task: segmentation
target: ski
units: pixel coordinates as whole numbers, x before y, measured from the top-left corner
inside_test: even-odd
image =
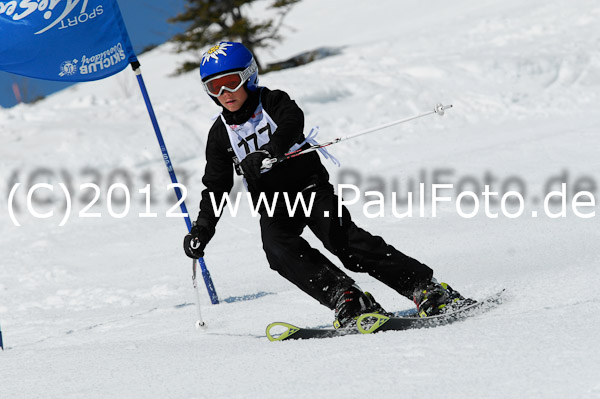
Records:
[[[426,317],[388,317],[384,315],[373,313],[363,314],[357,320],[357,328],[361,334],[368,334],[383,331],[398,331],[412,329],[432,328],[449,324],[454,322],[463,320],[474,315],[480,314],[496,306],[501,303],[504,290],[503,290],[482,300],[447,313]]]
[[[360,331],[355,327],[339,329],[327,328],[302,328],[283,322],[275,322],[268,325],[266,331],[267,338],[271,341],[296,340],[319,338],[329,338],[354,334],[360,334]],[[276,332],[281,329],[285,329],[280,332]]]
[[[505,290],[501,290],[485,299],[444,314],[421,318],[416,316],[402,317],[391,317],[374,313],[363,314],[357,320],[356,326],[344,329],[320,328],[301,328],[285,322],[275,322],[268,325],[266,331],[267,338],[271,341],[296,340],[307,339],[329,338],[357,334],[369,334],[384,331],[398,331],[412,329],[431,328],[446,325],[484,312],[491,309],[501,303],[503,294]]]

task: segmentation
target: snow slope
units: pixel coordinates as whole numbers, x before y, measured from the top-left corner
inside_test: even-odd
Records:
[[[224,216],[205,256],[222,304],[211,306],[202,286],[202,311],[209,330],[197,332],[190,263],[181,250],[184,222],[164,215],[174,202],[167,190],[168,177],[141,97],[129,70],[104,81],[77,85],[36,104],[0,110],[0,190],[5,200],[15,183],[22,183],[14,200],[21,228],[11,221],[6,200],[0,208],[0,321],[7,350],[0,352],[0,398],[146,398],[363,397],[419,397],[433,395],[454,398],[600,398],[597,332],[600,326],[597,274],[600,265],[597,215],[584,220],[567,207],[564,219],[544,216],[543,196],[566,181],[569,205],[575,191],[597,192],[600,115],[597,110],[600,85],[600,5],[591,0],[477,2],[462,0],[451,2],[364,2],[303,0],[285,22],[292,27],[283,43],[260,54],[265,61],[278,60],[322,46],[343,46],[343,53],[308,65],[263,76],[260,83],[288,91],[305,111],[307,128],[319,125],[323,141],[431,109],[438,101],[455,105],[443,118],[431,116],[331,147],[343,167],[327,164],[333,182],[355,183],[362,191],[379,190],[386,195],[386,218],[368,218],[364,211],[365,197],[350,208],[358,224],[434,268],[437,277],[476,299],[506,287],[507,302],[487,314],[443,328],[312,341],[271,343],[263,336],[267,323],[280,320],[303,326],[326,326],[333,314],[271,271],[261,250],[258,225],[245,205],[237,217]],[[167,44],[141,57],[143,72],[173,163],[189,190],[187,206],[195,217],[200,194],[206,134],[217,109],[203,91],[196,73],[174,78],[169,75],[181,57],[172,54]],[[501,216],[489,218],[482,208],[474,219],[461,218],[452,203],[441,203],[435,218],[429,205],[424,217],[396,218],[391,215],[391,191],[402,194],[421,181],[429,185],[435,180],[478,192],[489,182],[494,192],[519,191],[524,197],[524,215],[514,219],[502,215],[498,202],[491,208]],[[366,275],[351,275],[385,307],[392,310],[411,309],[412,303]],[[125,218],[109,216],[107,191],[111,183],[124,182],[130,190],[133,205]],[[54,209],[54,216],[44,220],[28,215],[26,188],[39,181],[55,185],[55,191],[40,190],[34,205],[39,213]],[[91,199],[91,190],[79,190],[79,184],[92,182],[99,184],[103,196],[89,212],[101,212],[101,218],[80,218],[77,214]],[[73,195],[75,214],[60,228],[64,203],[58,183],[66,184]],[[145,197],[137,191],[151,182],[154,218],[142,218]],[[123,192],[115,189],[112,197],[113,213],[123,211]],[[597,204],[581,212],[598,212]]]

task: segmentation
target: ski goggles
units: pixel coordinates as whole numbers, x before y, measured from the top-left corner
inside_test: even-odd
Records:
[[[222,95],[224,91],[234,92],[240,89],[243,85],[253,74],[257,72],[257,64],[253,59],[251,65],[242,71],[231,72],[216,76],[203,82],[203,86],[208,94],[214,97],[218,97]]]

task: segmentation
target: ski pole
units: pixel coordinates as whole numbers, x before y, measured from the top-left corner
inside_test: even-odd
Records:
[[[2,336],[1,325],[0,327],[0,350],[2,350],[3,352],[4,348]]]
[[[273,165],[298,156],[344,141],[375,132],[396,125],[433,114],[437,114],[441,116],[445,115],[445,110],[452,108],[452,105],[447,105],[437,104],[433,110],[420,114],[391,122],[371,128],[343,137],[339,137],[331,141],[320,144],[316,144],[304,149],[299,149],[285,154],[275,158],[268,158],[263,161],[261,168],[262,170],[271,168]]]
[[[207,327],[205,322],[203,320],[201,312],[200,297],[197,281],[197,260],[193,258],[193,272],[192,279],[195,292],[196,296],[196,302],[197,314],[198,318],[196,322],[196,329],[204,329]]]

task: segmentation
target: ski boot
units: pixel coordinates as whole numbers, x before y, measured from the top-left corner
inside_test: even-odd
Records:
[[[475,303],[476,301],[468,298],[464,298],[459,292],[454,290],[446,283],[439,283],[434,279],[431,281],[423,284],[416,289],[413,294],[413,300],[417,308],[419,317],[426,317],[444,313],[455,310],[468,305]]]
[[[370,293],[366,292],[363,293],[357,286],[354,285],[342,292],[337,301],[335,309],[335,318],[333,325],[335,329],[351,327],[354,326],[353,322],[361,315],[367,313],[377,313],[387,315],[392,315],[387,312],[378,304]]]

